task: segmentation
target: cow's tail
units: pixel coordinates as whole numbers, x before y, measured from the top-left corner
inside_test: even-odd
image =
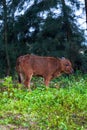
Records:
[[[18,75],[18,79],[19,83],[22,83],[22,81],[19,73]]]
[[[16,66],[16,70],[18,74],[18,79],[19,83],[22,83],[21,74],[21,70],[20,61],[21,60],[17,59]]]

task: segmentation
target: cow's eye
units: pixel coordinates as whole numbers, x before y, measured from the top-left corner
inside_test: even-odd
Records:
[[[65,66],[69,66],[69,64],[65,64]]]

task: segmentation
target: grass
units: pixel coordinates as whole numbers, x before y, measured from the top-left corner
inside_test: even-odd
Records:
[[[33,84],[31,85],[32,87],[32,91],[30,92],[22,86],[14,81],[13,82],[12,77],[5,78],[3,82],[0,83],[0,125],[9,128],[10,130],[19,129],[19,128],[23,130],[86,130],[87,128],[87,75],[82,75],[80,74],[78,75],[66,77],[60,77],[51,81],[50,86],[47,90],[46,88],[43,84],[42,78],[36,78],[36,77],[32,79]]]

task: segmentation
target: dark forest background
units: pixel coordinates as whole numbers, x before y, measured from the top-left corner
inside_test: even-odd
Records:
[[[73,64],[73,66],[75,70],[79,70],[86,74],[87,70],[87,50],[85,34],[83,33],[87,30],[81,29],[80,25],[79,24],[78,20],[80,16],[76,16],[75,11],[80,9],[81,8],[87,15],[87,2],[84,0],[84,4],[82,9],[82,3],[78,0],[68,0],[68,2],[65,0],[32,0],[20,0],[0,0],[0,76],[11,75],[15,73],[15,66],[17,57],[28,53],[30,54],[34,54],[44,56],[65,57],[70,59]],[[85,21],[86,23],[87,21],[87,16]],[[54,10],[55,8],[56,12],[55,14]]]

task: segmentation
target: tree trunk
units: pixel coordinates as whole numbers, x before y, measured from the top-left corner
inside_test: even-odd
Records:
[[[68,21],[68,17],[66,9],[66,5],[65,0],[60,1],[62,2],[62,6],[63,18],[64,26],[67,40],[69,42],[71,38],[71,29]]]
[[[68,53],[68,56],[71,61],[72,57],[72,55],[70,52],[69,54],[70,50],[72,50],[72,46],[71,37],[71,32],[72,32],[69,21],[68,18],[69,20],[69,15],[67,11],[67,6],[65,0],[61,0],[62,4],[62,8],[63,18],[64,27],[63,25],[65,31],[66,39],[68,44],[66,46],[66,50],[69,51]]]
[[[87,0],[85,0],[85,5],[86,17],[86,30],[87,28]]]
[[[4,21],[3,19],[4,23],[4,36],[5,48],[6,56],[6,60],[7,66],[6,67],[7,71],[6,69],[6,75],[10,75],[10,63],[8,51],[8,46],[7,33],[7,11],[6,0],[3,0],[3,10],[4,14],[3,12],[3,17]]]

